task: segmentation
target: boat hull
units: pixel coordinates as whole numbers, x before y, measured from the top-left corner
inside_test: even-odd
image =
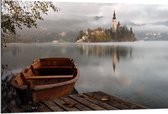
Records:
[[[50,89],[39,90],[35,90],[31,93],[33,93],[32,96],[34,102],[36,102],[48,100],[52,99],[57,98],[71,94],[73,90],[75,83],[71,83],[69,84],[57,87],[49,88]]]
[[[57,71],[53,72],[55,71],[52,69],[52,73],[49,73],[50,70],[49,70],[45,68],[44,73],[40,71],[39,73],[44,74],[45,74],[44,76],[34,76],[33,70],[32,72],[31,69],[32,65],[34,67],[39,64],[37,61],[30,66],[25,69],[20,73],[11,79],[11,82],[12,86],[16,88],[16,91],[18,95],[20,98],[22,104],[26,104],[30,102],[39,102],[57,98],[71,94],[74,89],[75,84],[79,77],[79,71],[74,64],[73,64],[69,66],[67,72],[66,72],[65,66],[61,65],[61,66]],[[62,71],[64,71],[68,74],[63,75]],[[27,74],[25,73],[30,74],[26,76],[28,77],[24,77],[23,75]],[[51,75],[47,76],[46,77],[46,72],[47,74],[52,74],[52,77]],[[53,76],[54,73],[56,73],[58,74]],[[53,67],[57,66],[55,65],[51,66]],[[74,66],[71,68],[69,68],[70,66]],[[53,58],[51,59],[48,60],[54,60]],[[57,58],[56,60],[58,61],[59,59]],[[40,68],[39,65],[37,68]],[[63,70],[60,70],[61,67]],[[44,66],[43,64],[43,68],[44,70]],[[45,60],[46,62],[47,60],[47,59]],[[62,61],[64,60],[62,59],[61,59]],[[55,63],[57,62],[55,61],[54,61]],[[38,72],[39,69],[37,69]],[[60,71],[62,72],[60,73],[59,71]],[[72,75],[73,77],[70,76]],[[42,60],[44,61],[44,59]],[[49,67],[48,65],[47,67]],[[65,80],[64,78],[65,76]],[[60,79],[57,79],[58,78]]]
[[[60,86],[51,88],[49,88],[51,87],[40,90],[35,90],[23,89],[15,88],[18,95],[22,103],[22,104],[26,104],[31,101],[35,103],[48,100],[58,98],[64,96],[68,96],[66,95],[72,94],[72,93],[74,89],[75,82],[73,83],[72,83],[65,85]]]

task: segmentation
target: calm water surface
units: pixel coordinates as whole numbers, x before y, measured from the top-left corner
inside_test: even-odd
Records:
[[[8,48],[2,49],[2,64],[8,64],[8,69],[12,71],[12,73],[18,73],[24,68],[32,63],[34,59],[40,58],[51,57],[70,57],[74,59],[80,71],[80,78],[76,84],[75,88],[80,92],[102,91],[112,95],[116,95],[129,101],[141,104],[151,108],[168,108],[168,42],[137,42],[131,43],[128,42],[124,43],[86,43],[82,44],[64,43],[43,43],[21,44],[23,43],[8,44]],[[1,78],[5,77],[5,75]]]

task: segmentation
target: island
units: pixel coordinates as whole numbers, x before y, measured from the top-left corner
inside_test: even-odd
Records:
[[[136,41],[136,38],[134,33],[133,32],[132,26],[129,30],[128,27],[126,25],[122,26],[119,21],[117,21],[115,12],[114,10],[112,21],[112,27],[107,29],[105,28],[97,27],[99,28],[93,29],[89,29],[89,28],[85,31],[81,30],[78,34],[77,36],[77,40],[76,42],[104,42],[117,42],[132,41]]]

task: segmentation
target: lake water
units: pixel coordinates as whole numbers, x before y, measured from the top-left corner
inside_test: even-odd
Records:
[[[79,93],[80,92],[102,91],[106,93],[118,96],[129,101],[141,104],[150,108],[168,108],[168,42],[159,41],[155,42],[141,42],[109,43],[85,43],[81,44],[69,43],[34,43],[26,44],[18,43],[8,44],[8,48],[2,49],[1,55],[2,59],[2,64],[8,64],[8,69],[12,71],[12,73],[18,73],[24,68],[32,63],[34,59],[50,57],[69,57],[74,59],[76,64],[80,71],[80,77],[75,86]],[[3,78],[6,74],[1,78]]]

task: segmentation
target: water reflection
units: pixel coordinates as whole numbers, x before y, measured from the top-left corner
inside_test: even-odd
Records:
[[[119,96],[133,102],[141,104],[151,108],[159,108],[168,107],[168,102],[166,102],[168,98],[167,93],[168,95],[168,80],[167,76],[168,72],[168,53],[165,53],[165,50],[168,50],[168,42],[144,42],[138,43],[120,43],[115,44],[111,43],[77,44],[64,43],[60,44],[44,43],[40,44],[11,44],[6,48],[2,50],[2,64],[7,64],[9,69],[15,74],[19,72],[27,66],[31,64],[34,59],[46,57],[68,57],[73,58],[77,65],[80,71],[80,77],[75,86],[78,91],[82,93],[92,91],[102,91],[111,94]],[[6,96],[5,90],[3,92]],[[3,103],[6,104],[12,104],[10,103]],[[5,87],[6,85],[3,87],[8,88],[10,87]],[[3,81],[5,78],[3,76]],[[2,82],[5,84],[6,82]]]
[[[112,59],[113,71],[115,72],[116,65],[119,61],[119,56],[117,52],[118,51],[114,51],[112,54]]]
[[[132,47],[121,46],[113,45],[111,46],[97,45],[92,46],[94,45],[79,44],[81,45],[77,45],[77,47],[81,55],[93,56],[100,57],[105,57],[109,56],[110,57],[111,55],[112,59],[112,65],[114,73],[116,69],[116,66],[119,62],[121,57],[123,59],[124,59],[128,57],[132,57]]]
[[[83,44],[79,44],[81,45],[77,45],[78,51],[79,49],[80,54],[90,56],[98,56],[96,57],[111,56],[113,52],[114,53],[117,53],[117,56],[120,56],[124,58],[128,56],[128,55],[131,56],[132,56],[132,47],[124,46],[110,45],[112,46],[97,45],[91,45],[87,44],[89,45]]]
[[[12,48],[8,47],[6,47],[1,50],[3,56],[4,53],[12,54],[11,55],[15,57],[18,56],[20,55],[18,54],[20,54],[22,50],[21,49],[18,45],[13,45]]]

